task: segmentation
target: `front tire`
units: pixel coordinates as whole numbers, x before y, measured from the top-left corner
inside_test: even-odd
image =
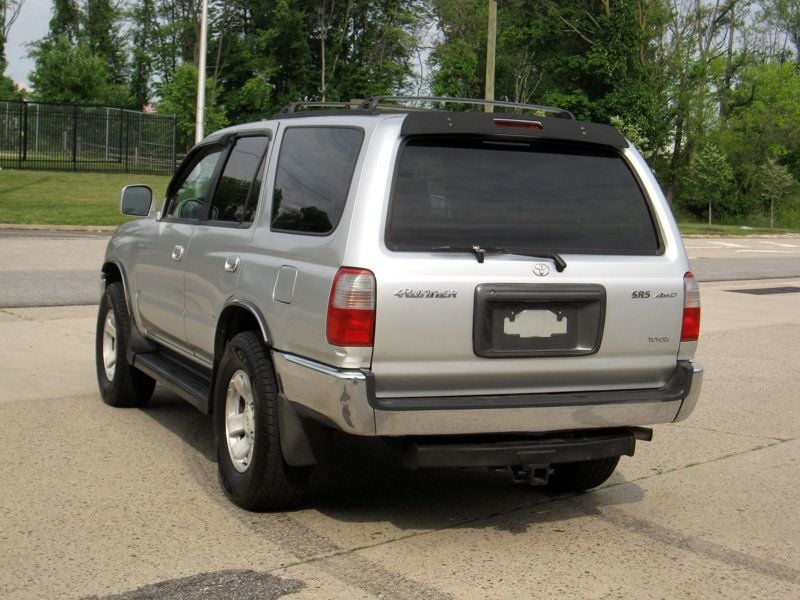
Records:
[[[116,281],[107,286],[99,307],[96,334],[96,367],[98,383],[102,398],[106,404],[116,407],[140,407],[146,405],[152,395],[156,381],[127,363],[127,352],[130,335],[130,320],[122,284]]]
[[[253,511],[278,510],[289,508],[299,503],[303,497],[312,469],[308,467],[293,467],[287,464],[282,455],[278,422],[277,384],[271,362],[267,352],[257,335],[252,332],[242,332],[233,337],[228,343],[220,361],[215,385],[213,416],[220,481],[228,497],[239,507]]]
[[[599,486],[609,478],[617,466],[620,457],[606,458],[569,463],[565,463],[553,465],[554,471],[550,478],[547,487],[551,490],[557,492],[581,492]]]

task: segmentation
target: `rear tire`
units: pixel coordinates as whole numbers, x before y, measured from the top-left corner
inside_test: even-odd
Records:
[[[106,404],[116,407],[140,407],[146,405],[151,398],[155,385],[155,380],[128,364],[127,353],[130,336],[130,320],[122,284],[117,281],[107,286],[99,307],[96,335],[96,367],[98,383],[102,398]]]
[[[617,466],[620,456],[607,458],[577,462],[557,464],[553,465],[554,472],[550,477],[547,487],[552,491],[561,492],[575,492],[584,491],[599,486],[609,478]]]
[[[312,469],[311,467],[293,467],[287,464],[282,455],[278,419],[277,383],[269,356],[259,337],[254,332],[242,332],[233,337],[228,343],[220,361],[215,385],[213,415],[220,483],[228,497],[239,507],[253,511],[266,511],[286,509],[296,505],[302,500]]]

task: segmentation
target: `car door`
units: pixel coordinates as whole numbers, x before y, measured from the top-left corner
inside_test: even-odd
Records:
[[[195,149],[182,164],[169,186],[166,199],[155,229],[154,235],[140,246],[137,260],[134,299],[145,334],[158,341],[179,349],[185,348],[186,342],[184,323],[184,273],[187,255],[192,237],[201,217],[225,147],[222,143],[202,145]]]
[[[240,273],[247,265],[246,254],[252,237],[265,160],[270,139],[270,132],[260,131],[238,135],[232,142],[205,212],[205,219],[196,227],[188,252],[185,275],[185,315],[184,320],[188,347],[198,357],[209,362],[213,360],[214,340],[217,320],[228,299],[232,296]]]

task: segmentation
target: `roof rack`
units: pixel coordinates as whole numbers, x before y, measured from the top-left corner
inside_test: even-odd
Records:
[[[302,101],[289,103],[279,112],[283,113],[293,113],[300,111],[297,109],[308,108],[336,108],[353,109],[360,108],[360,104],[364,101],[359,99],[357,100],[352,100],[349,102],[340,102]]]
[[[362,110],[372,112],[379,110],[390,111],[409,111],[432,110],[420,107],[407,106],[386,103],[406,101],[429,102],[436,102],[446,104],[488,105],[535,111],[554,114],[555,117],[575,120],[574,114],[566,109],[533,104],[515,103],[516,102],[460,98],[428,96],[373,96],[366,99],[353,99],[347,102],[302,101],[289,103],[281,110],[279,114],[301,113],[302,109],[331,109]]]
[[[424,96],[373,96],[363,101],[359,108],[371,111],[375,110],[386,101],[417,101],[438,102],[448,104],[465,104],[486,106],[487,105],[539,111],[540,112],[551,113],[560,118],[576,119],[573,113],[565,109],[541,105],[518,103],[506,101],[502,101],[446,97]],[[413,106],[408,109],[414,110]]]

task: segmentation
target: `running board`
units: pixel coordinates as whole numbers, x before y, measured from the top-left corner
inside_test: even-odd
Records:
[[[161,348],[157,351],[130,355],[129,360],[131,365],[153,378],[206,414],[211,413],[210,390],[212,374],[211,370],[198,365],[175,353]]]

